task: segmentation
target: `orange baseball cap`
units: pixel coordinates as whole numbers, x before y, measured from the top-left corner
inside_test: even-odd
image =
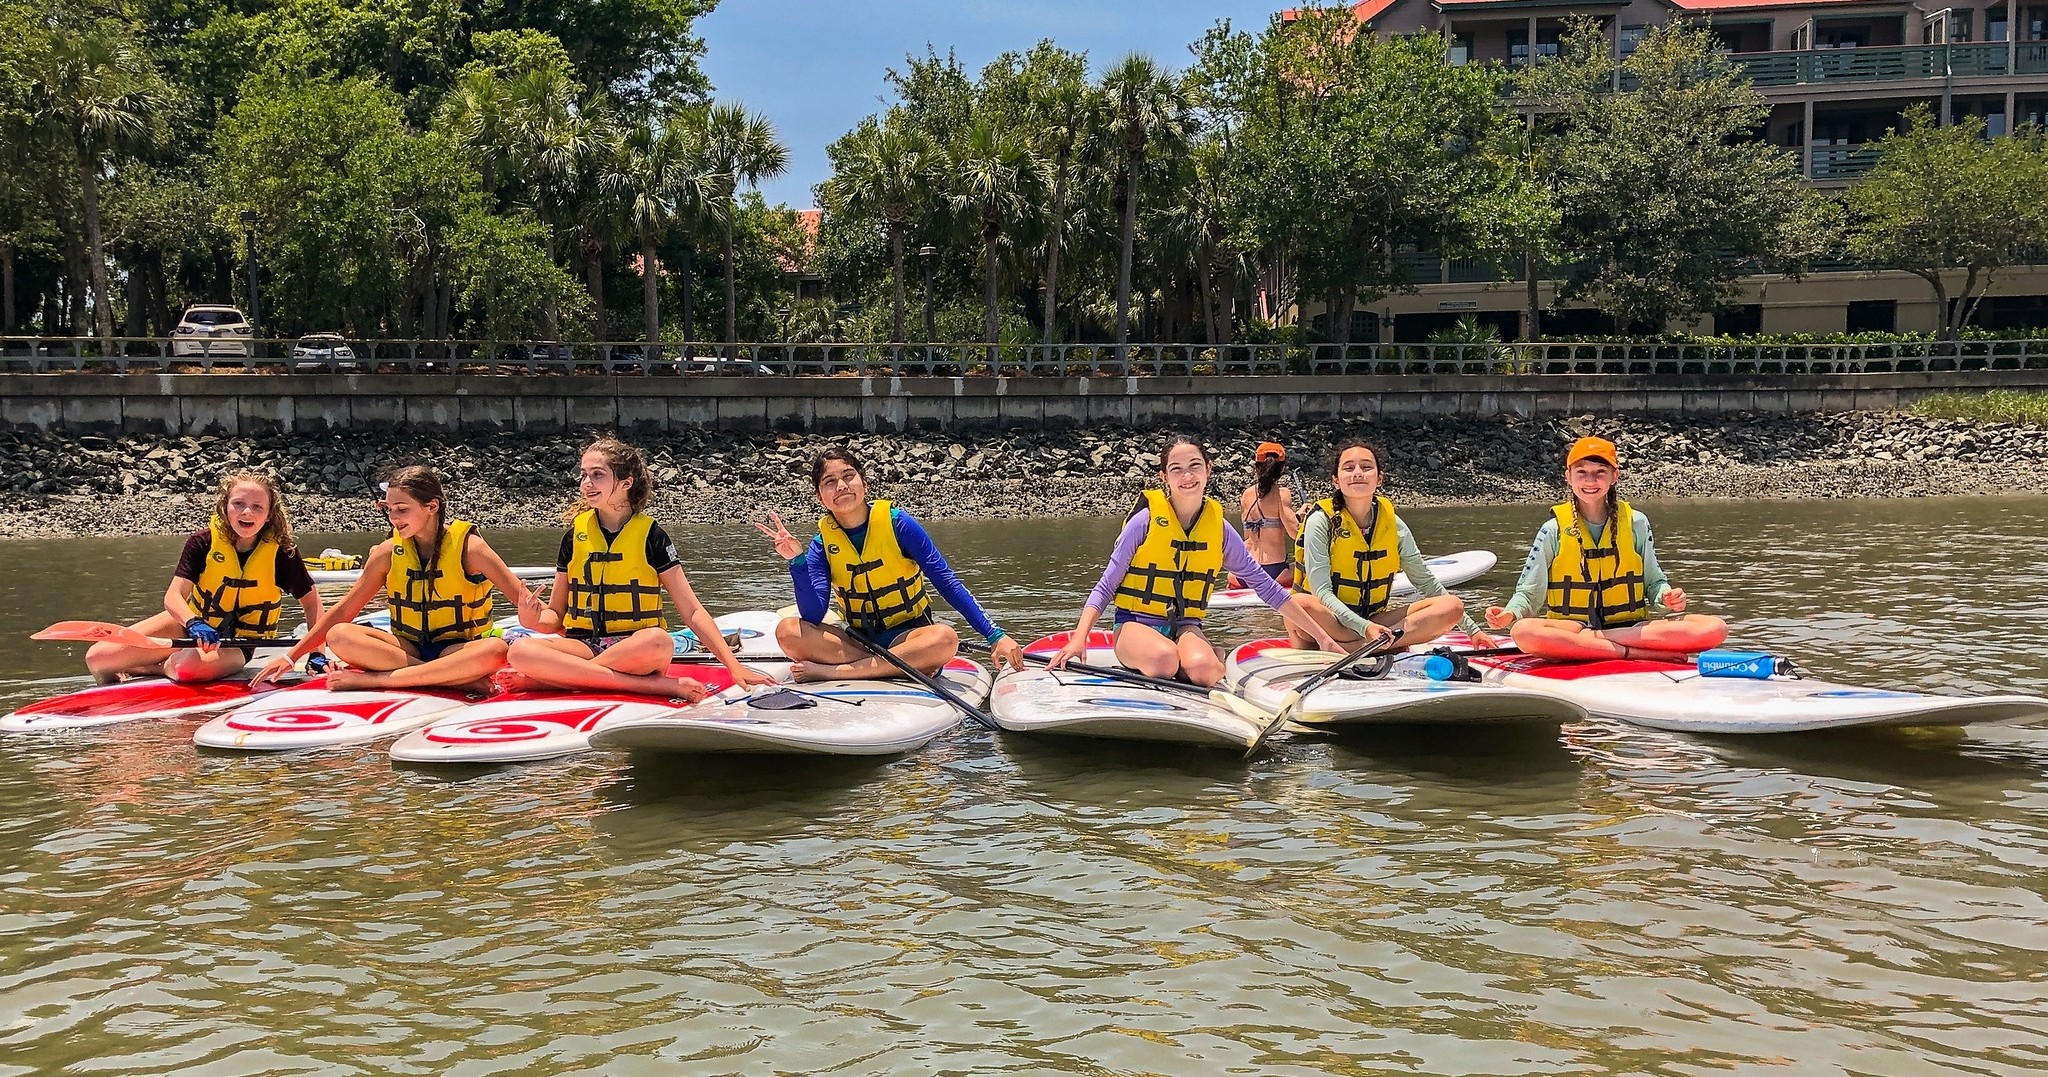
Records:
[[[1593,459],[1618,467],[1618,456],[1615,445],[1607,439],[1587,435],[1576,440],[1569,449],[1565,466],[1568,468],[1583,460]]]
[[[1263,460],[1269,458],[1284,460],[1286,456],[1285,449],[1281,444],[1274,442],[1259,443],[1255,452],[1255,460]]]

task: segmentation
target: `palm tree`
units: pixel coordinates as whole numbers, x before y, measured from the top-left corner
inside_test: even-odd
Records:
[[[951,204],[975,233],[983,246],[985,306],[985,334],[992,368],[998,363],[997,344],[999,337],[998,290],[998,251],[1005,237],[1006,225],[1026,215],[1043,189],[1043,162],[1033,155],[1023,139],[983,119],[974,123],[953,155],[950,171]]]
[[[1130,285],[1139,187],[1148,160],[1183,144],[1192,125],[1190,97],[1171,72],[1144,55],[1132,54],[1121,60],[1105,74],[1102,88],[1107,100],[1103,131],[1120,155],[1124,199],[1117,294],[1116,331],[1120,354],[1128,341]]]
[[[173,89],[142,48],[118,24],[109,23],[78,29],[52,30],[41,66],[36,110],[74,151],[79,180],[96,325],[105,356],[114,353],[112,302],[109,287],[98,189],[101,175],[114,151],[144,139],[157,124],[162,109],[171,100]]]
[[[920,207],[931,197],[933,156],[928,140],[904,124],[886,122],[865,125],[859,130],[847,156],[823,186],[824,201],[836,213],[880,217],[890,240],[894,305],[892,343],[904,342],[905,299],[904,244]]]
[[[674,112],[654,120],[637,123],[624,130],[607,155],[610,165],[601,185],[624,205],[640,244],[646,342],[650,361],[660,338],[658,287],[659,262],[655,246],[667,228],[677,222],[695,220],[718,189],[716,180],[704,167],[701,113]]]
[[[577,95],[577,87],[562,69],[547,65],[523,73],[511,79],[505,94],[505,152],[527,205],[531,207],[543,225],[545,249],[552,265],[556,260],[556,237],[564,218],[570,214],[584,162],[595,149],[594,139],[603,129],[591,123]],[[545,297],[545,331],[550,341],[560,339],[559,298],[551,287]]]
[[[788,149],[777,140],[772,124],[762,115],[737,104],[722,104],[711,107],[704,123],[704,148],[707,167],[717,183],[716,205],[723,241],[725,312],[724,341],[735,342],[737,312],[734,267],[734,221],[737,215],[736,193],[741,183],[751,187],[763,179],[781,175],[788,166]]]

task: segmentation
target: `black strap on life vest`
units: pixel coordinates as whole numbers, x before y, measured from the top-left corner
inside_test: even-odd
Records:
[[[411,640],[417,644],[431,644],[446,636],[457,636],[488,625],[489,595],[485,594],[476,603],[465,603],[458,596],[439,600],[437,582],[442,574],[435,567],[407,568],[405,594],[387,596],[387,604],[395,609],[392,622],[394,634]],[[452,610],[456,616],[448,626],[437,629],[430,625],[432,612],[443,609]],[[413,631],[413,625],[398,615],[399,610],[416,614],[417,634]],[[414,598],[416,585],[424,581],[427,585],[425,598]]]
[[[247,577],[224,576],[220,586],[211,592],[195,587],[195,592],[200,600],[200,615],[224,635],[232,638],[247,635],[274,635],[276,623],[281,614],[282,600],[244,604],[240,602],[240,591],[257,585],[257,581]],[[247,572],[248,557],[255,555],[256,549],[246,554],[238,554],[242,571]],[[236,592],[237,604],[231,610],[224,601],[230,590]]]
[[[1385,602],[1375,609],[1371,597],[1377,577],[1373,574],[1373,563],[1386,557],[1388,552],[1374,547],[1372,543],[1376,531],[1380,502],[1375,496],[1371,510],[1360,533],[1366,552],[1354,554],[1354,576],[1349,578],[1339,576],[1333,564],[1332,569],[1333,579],[1357,587],[1360,593],[1359,603],[1350,608],[1360,616],[1369,618],[1385,608]],[[1345,509],[1341,502],[1337,505],[1340,526]]]
[[[1609,521],[1606,545],[1588,548],[1590,530],[1579,516],[1574,506],[1574,522],[1580,555],[1581,581],[1564,581],[1560,589],[1564,600],[1563,612],[1570,616],[1585,616],[1588,628],[1597,631],[1603,629],[1609,612],[1622,615],[1639,610],[1647,613],[1647,594],[1641,602],[1625,600],[1612,607],[1606,606],[1604,590],[1616,586],[1624,587],[1623,596],[1629,595],[1628,585],[1643,585],[1644,577],[1640,572],[1596,580],[1590,568],[1592,561],[1619,561],[1618,544],[1622,539],[1618,514]],[[1584,592],[1584,602],[1578,601],[1577,594]]]
[[[841,594],[841,602],[849,624],[857,630],[867,633],[885,630],[883,600],[901,595],[900,608],[908,613],[926,599],[922,571],[898,578],[880,587],[869,587],[868,576],[884,564],[878,559],[849,564],[849,588]]]
[[[592,623],[592,633],[598,636],[607,635],[608,622],[615,616],[624,620],[640,621],[659,614],[662,591],[659,585],[649,586],[636,581],[623,584],[607,584],[602,581],[600,565],[623,561],[625,555],[609,550],[592,550],[586,559],[583,580],[570,580],[570,605],[573,611],[588,616]],[[624,594],[630,596],[632,607],[630,611],[613,614],[605,609],[606,594]],[[651,604],[643,603],[642,599],[651,599]]]

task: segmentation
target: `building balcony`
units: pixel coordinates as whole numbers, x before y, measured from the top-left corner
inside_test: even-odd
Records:
[[[1730,58],[1742,65],[1755,85],[1762,87],[1851,82],[1930,80],[1948,77],[1998,76],[2013,74],[2048,74],[2048,42],[2024,42],[2011,51],[2005,41],[1940,45],[1870,47],[1733,54]]]
[[[1864,145],[1813,145],[1811,149],[1811,181],[1844,181],[1858,178],[1870,171],[1879,156],[1877,151]]]

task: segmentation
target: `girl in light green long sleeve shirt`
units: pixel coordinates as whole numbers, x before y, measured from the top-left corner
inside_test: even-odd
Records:
[[[1338,643],[1351,650],[1401,629],[1403,645],[1428,643],[1464,620],[1464,602],[1446,591],[1430,570],[1407,525],[1394,514],[1391,501],[1378,495],[1384,476],[1378,465],[1378,454],[1367,442],[1351,441],[1338,448],[1330,463],[1336,495],[1312,508],[1306,516],[1297,557],[1295,589],[1315,596],[1319,604],[1310,612]],[[1404,572],[1421,597],[1409,605],[1392,604],[1393,576]],[[1290,637],[1298,647],[1309,644],[1290,627]]]

